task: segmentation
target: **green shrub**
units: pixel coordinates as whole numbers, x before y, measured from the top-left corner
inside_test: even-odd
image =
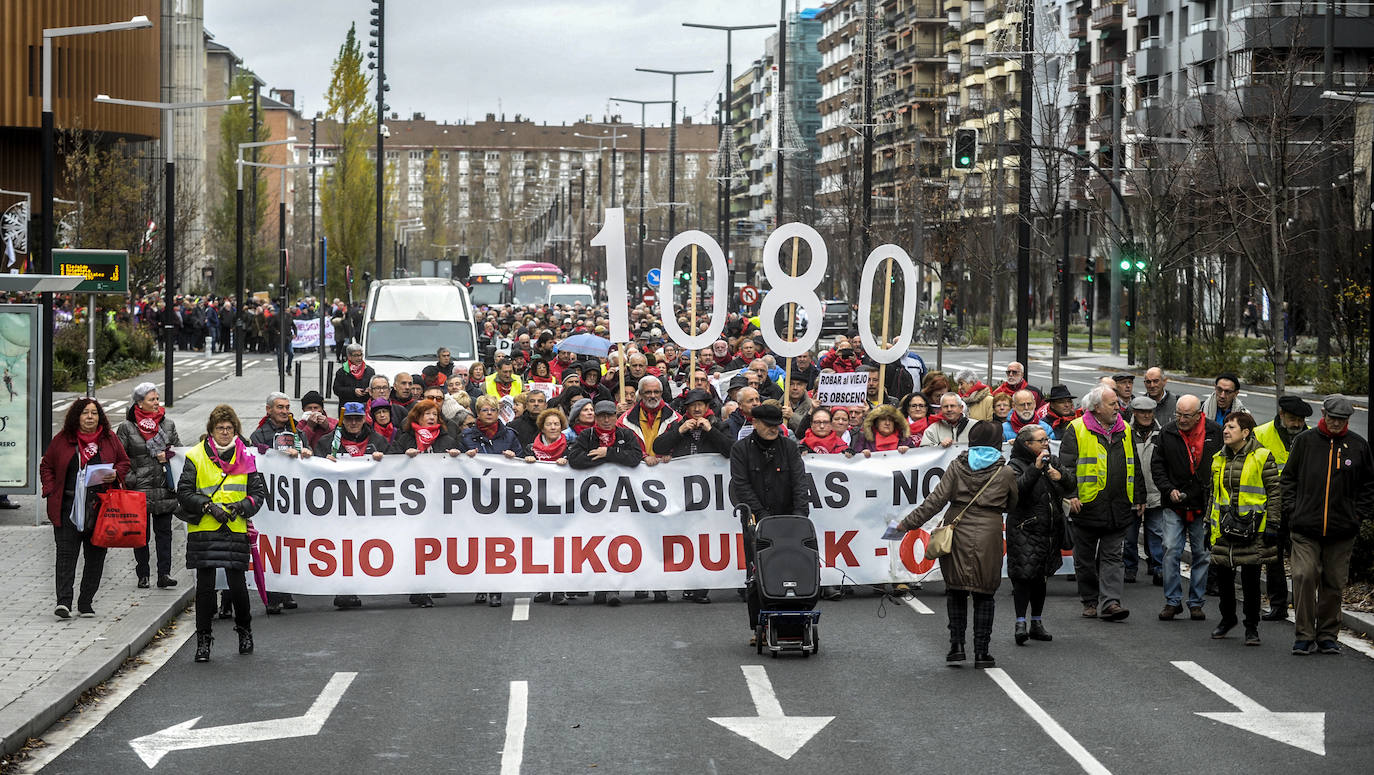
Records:
[[[1239,375],[1246,385],[1271,385],[1274,381],[1274,366],[1272,361],[1264,354],[1247,357]]]
[[[118,325],[98,325],[96,329],[95,355],[97,386],[139,374],[156,366],[159,362],[153,353],[154,345],[152,337],[144,330]],[[70,390],[75,385],[84,385],[86,374],[88,330],[84,324],[71,324],[59,329],[55,334],[52,369],[54,390]]]

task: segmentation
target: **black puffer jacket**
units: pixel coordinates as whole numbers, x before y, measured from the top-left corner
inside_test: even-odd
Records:
[[[216,531],[188,531],[186,555],[187,569],[208,568],[224,568],[230,570],[248,570],[250,557],[248,534],[234,532],[222,524]],[[199,523],[211,498],[197,490],[197,469],[193,462],[187,458],[178,482],[177,496],[180,507],[176,516],[190,524]],[[265,477],[258,471],[248,475],[247,497],[243,502],[242,515],[249,519],[261,509],[266,500],[268,493]],[[232,452],[232,448],[220,456],[226,460]],[[206,452],[211,455],[207,445]]]
[[[653,450],[656,455],[670,455],[675,458],[699,454],[718,454],[727,458],[734,441],[726,436],[723,425],[716,417],[708,415],[706,419],[710,422],[710,429],[682,432],[681,427],[687,418],[681,418],[667,427],[654,439]]]
[[[1048,464],[1059,471],[1061,478],[1056,484],[1046,472],[1035,466],[1035,453],[1018,440],[1013,445],[1010,462],[1016,477],[1019,497],[1015,508],[1006,517],[1006,544],[1008,577],[1013,580],[1037,580],[1053,575],[1062,565],[1061,551],[1065,530],[1062,500],[1069,492],[1070,476],[1057,457],[1051,456]]]
[[[1288,461],[1281,475],[1284,522],[1291,532],[1319,540],[1345,540],[1358,535],[1362,520],[1369,519],[1374,507],[1374,463],[1369,442],[1353,432],[1334,437],[1319,427],[1298,434],[1293,443]]]
[[[116,428],[116,435],[129,457],[132,467],[123,485],[127,488],[146,493],[149,514],[159,515],[173,513],[177,508],[177,494],[167,488],[167,478],[164,467],[154,456],[155,452],[182,445],[174,422],[165,416],[160,425],[158,434],[146,442],[138,430],[134,416],[134,409],[130,406],[125,421]]]

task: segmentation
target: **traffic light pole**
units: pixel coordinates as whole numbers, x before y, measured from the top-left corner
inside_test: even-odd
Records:
[[[1128,365],[1135,366],[1136,339],[1137,335],[1136,327],[1137,303],[1137,291],[1139,272],[1133,265],[1130,271],[1130,279],[1128,307]]]

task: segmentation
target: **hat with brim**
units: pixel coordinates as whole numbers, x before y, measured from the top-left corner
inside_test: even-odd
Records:
[[[1046,401],[1051,402],[1059,400],[1073,400],[1074,397],[1066,385],[1061,384],[1052,386],[1050,393],[1046,397]]]
[[[1297,396],[1293,395],[1284,395],[1279,398],[1278,403],[1278,409],[1289,414],[1302,418],[1306,418],[1311,416],[1313,412],[1312,408],[1308,403]]]
[[[607,400],[601,400],[596,403],[594,411],[596,415],[601,415],[605,414],[618,415],[618,407],[613,401]]]
[[[359,416],[357,417],[367,416],[363,404],[359,402],[349,402],[344,404],[342,415],[346,417],[349,416]]]
[[[1154,412],[1157,407],[1157,402],[1147,396],[1137,396],[1130,403],[1130,409],[1137,411],[1143,411]]]
[[[683,395],[681,403],[685,407],[695,403],[704,403],[709,405],[710,401],[710,395],[707,391],[697,388],[688,391]]]
[[[1327,396],[1324,400],[1322,406],[1323,413],[1326,417],[1342,419],[1348,418],[1353,414],[1354,408],[1350,400],[1341,395],[1335,394]]]

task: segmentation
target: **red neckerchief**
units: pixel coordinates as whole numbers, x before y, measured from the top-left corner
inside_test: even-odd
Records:
[[[373,430],[389,442],[391,441],[394,436],[396,429],[394,424],[389,422],[385,425],[377,424],[374,419],[372,426]]]
[[[919,439],[931,422],[929,416],[917,419],[908,419],[908,423],[912,436]]]
[[[877,451],[884,451],[895,450],[899,445],[901,438],[897,432],[885,435],[877,433],[875,429],[874,434],[874,449]]]
[[[135,426],[145,442],[153,438],[157,433],[160,425],[165,415],[165,407],[159,406],[156,412],[147,412],[138,406],[134,406]]]
[[[589,425],[574,424],[572,427],[574,434],[579,435],[585,431],[595,426]]]
[[[960,393],[959,395],[964,398],[967,398],[971,396],[981,389],[986,389],[987,387],[982,381],[976,381],[967,393]]]
[[[499,430],[499,426],[498,422],[493,422],[488,425],[479,422],[476,423],[476,429],[489,439],[493,439]]]
[[[595,432],[598,440],[599,446],[608,448],[614,445],[615,439],[615,432],[614,428],[604,431],[596,426],[592,426]]]
[[[348,367],[351,375],[354,379],[360,380],[362,379],[367,368],[365,362],[360,361],[356,366],[350,363]]]
[[[835,454],[844,452],[847,447],[840,435],[832,432],[823,437],[816,436],[812,430],[808,429],[801,444],[811,451]]]
[[[366,437],[361,441],[351,441],[341,436],[340,443],[341,448],[351,456],[357,457],[366,454],[367,442]]]
[[[498,378],[492,382],[499,396],[503,397],[509,394],[513,386],[513,382],[503,384]]]
[[[80,460],[80,465],[84,467],[88,462],[98,452],[99,441],[103,434],[103,430],[99,430],[89,433],[78,431],[76,434],[78,441],[77,447]]]
[[[647,421],[651,425],[657,425],[658,416],[665,405],[661,401],[658,407],[651,409],[642,403],[640,404],[641,416],[641,422]]]
[[[411,427],[414,433],[418,450],[421,452],[426,452],[441,433],[441,428],[439,425],[423,426],[412,422]]]
[[[1018,433],[1024,427],[1028,425],[1033,425],[1038,422],[1035,418],[1033,412],[1031,419],[1023,421],[1021,420],[1018,412],[1012,411],[1008,418],[1011,428],[1014,433]]]
[[[534,455],[538,461],[553,462],[565,456],[567,445],[567,438],[560,433],[553,442],[545,442],[542,433],[537,436],[532,445]]]
[[[1317,428],[1321,434],[1329,438],[1341,438],[1345,436],[1349,430],[1348,424],[1345,430],[1339,433],[1335,433],[1327,427],[1325,416],[1318,421]]]

